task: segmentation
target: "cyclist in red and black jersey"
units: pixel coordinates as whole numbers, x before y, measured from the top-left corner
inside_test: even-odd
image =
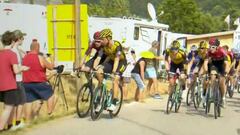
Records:
[[[222,106],[226,105],[225,104],[225,94],[226,90],[225,81],[225,76],[229,70],[229,65],[227,59],[227,52],[221,47],[220,46],[220,41],[216,38],[211,38],[209,41],[210,48],[208,52],[207,56],[204,62],[204,67],[205,71],[207,71],[212,74],[213,69],[217,71],[217,73],[221,75],[220,78],[220,88],[222,99]]]
[[[89,72],[93,67],[94,62],[98,55],[99,50],[103,47],[102,46],[101,41],[99,37],[100,37],[100,32],[98,31],[96,32],[95,32],[93,37],[94,39],[90,44],[87,50],[88,51],[86,51],[81,63],[80,62],[80,67],[81,71],[84,71]],[[89,60],[86,63],[87,56],[88,58],[91,54],[94,49],[96,52],[94,56]],[[102,56],[99,64],[103,63],[106,57],[107,56],[103,54]]]

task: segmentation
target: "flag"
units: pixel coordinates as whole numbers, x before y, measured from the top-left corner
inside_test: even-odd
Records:
[[[239,25],[240,23],[240,17],[239,17],[234,21],[234,25]]]
[[[228,15],[225,19],[224,21],[228,24],[230,24],[230,15]]]

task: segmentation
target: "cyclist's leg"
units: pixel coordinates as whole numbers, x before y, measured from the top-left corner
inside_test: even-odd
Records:
[[[169,76],[169,88],[168,86],[169,95],[171,95],[173,91],[174,90],[172,90],[175,83],[174,76]],[[170,65],[170,72],[175,73],[176,73],[178,67],[177,66],[177,65],[171,62]]]
[[[232,67],[229,73],[231,86],[231,90],[233,90],[235,85],[235,79],[236,81],[235,76],[235,74],[234,67]]]

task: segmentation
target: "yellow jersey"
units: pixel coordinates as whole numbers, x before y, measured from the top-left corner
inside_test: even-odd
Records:
[[[166,51],[165,59],[166,58],[168,58],[168,55],[171,59],[171,62],[175,63],[173,64],[178,64],[182,63],[186,61],[186,55],[185,51],[184,51],[181,49],[178,50],[177,54],[175,54],[168,48]]]

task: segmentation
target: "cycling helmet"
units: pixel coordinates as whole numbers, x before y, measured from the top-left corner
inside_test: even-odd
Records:
[[[93,39],[98,40],[96,39],[100,39],[100,32],[98,31],[94,33],[93,38]]]
[[[219,46],[220,45],[220,41],[216,38],[210,38],[209,43],[210,46]]]
[[[100,33],[100,38],[112,37],[112,31],[109,29],[103,29]]]
[[[234,48],[231,49],[231,50],[233,54],[239,54],[240,53],[238,49]]]
[[[228,45],[221,46],[225,49],[228,50],[229,49]]]
[[[197,51],[197,49],[198,49],[196,45],[192,45],[190,49],[192,51]]]
[[[155,58],[154,54],[152,52],[148,51],[145,51],[140,54],[140,55],[142,58],[151,59]]]
[[[179,49],[180,48],[180,44],[179,41],[175,40],[174,40],[171,45],[171,48],[178,48]]]
[[[202,48],[207,49],[208,47],[208,43],[205,41],[201,41],[199,44],[199,48]]]

